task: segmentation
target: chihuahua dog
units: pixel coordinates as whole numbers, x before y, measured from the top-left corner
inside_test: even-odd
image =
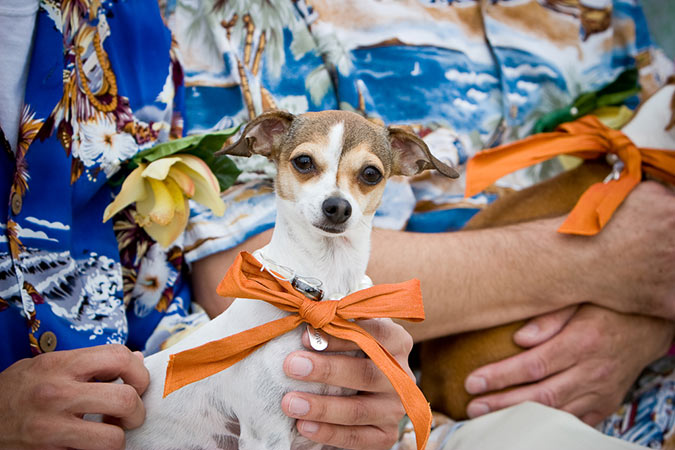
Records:
[[[304,277],[321,280],[325,298],[336,299],[368,286],[369,280],[365,274],[370,248],[370,238],[373,216],[381,200],[387,178],[396,175],[412,176],[432,167],[447,177],[457,177],[455,170],[432,156],[424,142],[406,129],[377,125],[352,112],[328,111],[295,116],[281,111],[272,111],[249,122],[237,143],[220,152],[238,156],[263,155],[275,162],[277,169],[275,188],[277,203],[276,225],[270,243],[253,254],[259,261],[274,271],[287,268]],[[265,302],[237,299],[226,311],[169,349],[145,359],[152,380],[143,398],[147,418],[142,428],[127,432],[127,449],[239,449],[244,450],[315,449],[323,447],[306,439],[295,432],[294,421],[283,413],[280,406],[282,397],[288,392],[296,390],[335,395],[348,393],[341,389],[289,379],[282,371],[283,361],[289,353],[301,349],[301,327],[272,340],[243,360],[226,370],[184,387],[164,398],[162,394],[169,355],[258,326],[289,314]]]
[[[455,420],[468,419],[466,408],[474,397],[466,391],[464,384],[468,375],[480,367],[509,358],[525,350],[514,343],[513,334],[524,325],[524,320],[488,329],[473,331],[425,342],[421,349],[421,388],[434,409],[447,414]],[[561,216],[570,212],[583,193],[592,185],[606,179],[614,169],[603,160],[587,160],[581,165],[554,178],[501,198],[474,216],[463,229],[474,230],[516,224],[541,218]],[[667,84],[641,104],[632,120],[621,129],[638,147],[675,150],[675,78],[671,78]],[[675,439],[669,448],[675,449]]]

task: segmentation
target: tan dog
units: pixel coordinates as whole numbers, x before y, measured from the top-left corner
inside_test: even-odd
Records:
[[[467,393],[464,386],[467,376],[479,367],[502,360],[517,354],[525,350],[513,343],[513,334],[524,325],[525,320],[502,326],[445,337],[424,343],[421,348],[422,375],[421,387],[434,409],[445,413],[458,420],[467,418],[466,409],[473,396]],[[579,198],[592,184],[603,181],[611,171],[611,167],[603,160],[589,160],[575,169],[566,172],[552,179],[529,188],[503,197],[478,214],[466,225],[465,229],[472,230],[503,226],[545,218],[561,216],[570,212]],[[651,97],[639,108],[635,116],[622,130],[637,146],[675,150],[675,79],[671,79],[668,84]]]

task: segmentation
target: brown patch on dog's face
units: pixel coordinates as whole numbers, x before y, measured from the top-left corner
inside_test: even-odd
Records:
[[[286,200],[297,200],[297,188],[301,185],[309,185],[318,181],[324,169],[327,165],[327,161],[322,154],[322,149],[327,144],[326,139],[318,139],[320,140],[301,143],[288,154],[282,154],[278,163],[278,172],[276,182],[276,187],[277,195]],[[312,167],[306,171],[298,170],[303,167],[296,161],[302,161],[302,158],[309,158]]]
[[[340,188],[351,193],[364,215],[373,215],[380,204],[386,181],[386,173],[383,163],[377,154],[366,143],[362,143],[343,154],[338,171],[337,181]]]

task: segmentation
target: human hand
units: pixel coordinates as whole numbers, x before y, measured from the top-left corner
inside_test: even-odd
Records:
[[[96,347],[42,354],[30,359],[20,360],[0,373],[0,436],[0,448],[52,450],[71,449],[123,449],[125,445],[124,429],[136,428],[144,422],[145,412],[140,396],[149,385],[149,376],[140,354],[135,354],[122,345],[105,345]],[[92,422],[83,419],[83,414],[104,414],[117,424]],[[120,377],[125,384],[97,382],[114,380]]]
[[[342,448],[375,450],[391,448],[397,440],[399,422],[405,414],[401,401],[388,379],[370,359],[337,354],[332,355],[305,351],[299,351],[290,354],[285,360],[284,371],[291,378],[347,388],[359,391],[355,395],[346,397],[317,395],[299,392],[287,393],[282,400],[282,409],[289,417],[298,418],[297,425],[299,433],[313,441]],[[357,322],[388,350],[410,377],[414,377],[408,365],[408,357],[413,345],[412,337],[399,325],[387,319],[374,319]],[[328,347],[326,351],[339,352],[358,350],[356,344],[328,336]],[[305,347],[310,348],[308,337],[304,332],[303,341]]]
[[[467,377],[465,386],[470,394],[488,394],[473,400],[467,407],[468,416],[474,417],[529,400],[534,401],[572,413],[588,424],[594,425],[616,410],[630,387],[645,366],[667,352],[675,331],[673,322],[645,316],[623,314],[592,305],[568,308],[540,316],[530,321],[514,335],[515,343],[531,349],[511,358],[479,368]],[[508,387],[514,387],[510,391],[494,394],[488,393]]]
[[[675,320],[675,193],[657,182],[644,182],[639,184],[624,202],[602,232],[591,238],[581,251],[590,257],[586,260],[589,264],[579,279],[582,284],[588,282],[589,286],[581,286],[590,297],[581,300],[599,304],[608,308],[628,313],[645,314]]]

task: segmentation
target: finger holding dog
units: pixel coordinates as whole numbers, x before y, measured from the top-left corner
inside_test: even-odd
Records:
[[[111,381],[120,378],[127,384],[133,387],[139,395],[143,394],[149,383],[149,375],[143,363],[143,358],[140,352],[131,352],[126,346],[114,344],[101,347],[94,347],[82,349],[74,353],[72,361],[68,367],[72,369],[72,374],[82,381],[88,381],[92,379],[99,381]]]
[[[291,416],[297,419],[319,422],[328,425],[356,426],[354,427],[369,426],[386,427],[398,422],[405,413],[397,395],[375,394],[366,393],[347,397],[331,397],[299,392],[294,392],[286,395],[282,401],[282,408]],[[326,402],[325,398],[330,398],[330,403]]]
[[[148,375],[141,359],[123,346],[108,345],[104,346],[42,354],[34,358],[21,360],[0,373],[0,403],[7,406],[0,412],[0,447],[20,449],[55,449],[72,448],[101,449],[124,448],[124,430],[140,426],[144,420],[145,412],[140,396],[148,384]],[[85,414],[108,414],[116,424],[94,422],[82,419]],[[97,380],[108,380],[120,376],[125,383],[102,383]],[[15,412],[19,410],[24,412],[20,415]]]
[[[299,421],[298,426],[300,433],[304,436],[317,442],[340,448],[358,450],[386,450],[391,448],[396,442],[398,434],[398,427],[389,427],[384,429],[373,426],[366,426],[357,428],[353,427],[334,425],[329,425],[315,422],[305,421]]]
[[[466,391],[474,395],[482,394],[528,383],[537,382],[570,368],[579,362],[579,354],[574,352],[572,348],[566,348],[572,343],[563,341],[557,345],[542,345],[528,352],[517,355],[479,369],[467,377],[465,384]],[[528,356],[522,358],[523,354]]]
[[[284,364],[284,371],[292,378],[342,387],[359,391],[374,392],[396,392],[387,378],[381,371],[370,359],[339,354],[319,354],[312,352],[299,351],[290,354]]]
[[[309,376],[306,380],[368,392],[395,392],[390,382],[382,372],[370,359],[340,355],[323,355],[313,352],[297,352],[297,356],[308,360],[313,369],[306,375],[295,375],[291,365],[297,361],[293,353],[285,361],[284,369],[288,375],[295,378]],[[389,319],[372,319],[357,321],[358,325],[375,338],[397,361],[410,377],[414,380],[414,376],[408,364],[408,357],[412,349],[413,341],[409,333],[401,326]],[[325,352],[343,352],[361,350],[355,343],[337,338],[320,332],[328,345]],[[303,344],[306,348],[311,349],[308,335],[306,331],[302,337]]]
[[[646,365],[666,353],[675,331],[672,322],[645,316],[623,314],[592,305],[582,305],[562,331],[546,342],[516,356],[479,369],[471,375],[481,377],[485,382],[484,393],[507,387],[514,389],[476,398],[469,405],[467,409],[470,416],[474,417],[528,400],[535,401],[570,412],[593,425],[616,409],[631,385]],[[626,328],[633,331],[625,334]],[[473,389],[477,394],[481,389]]]

